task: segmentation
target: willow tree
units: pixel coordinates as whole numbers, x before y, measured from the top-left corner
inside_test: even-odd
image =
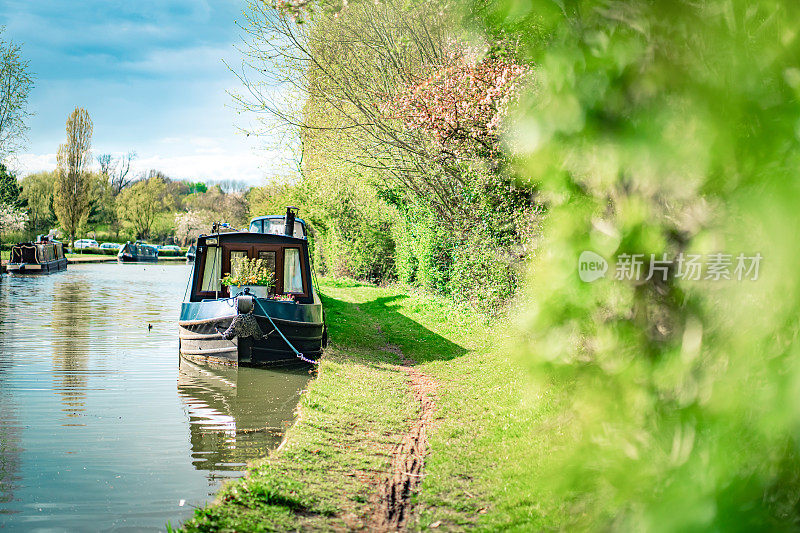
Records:
[[[39,172],[25,176],[22,180],[22,189],[20,197],[25,203],[29,222],[29,229],[35,232],[41,230],[47,230],[52,223],[53,219],[52,207],[53,203],[53,192],[55,180],[55,172]]]
[[[77,230],[88,219],[91,191],[91,179],[87,168],[91,161],[90,151],[93,126],[88,112],[84,109],[77,107],[69,117],[66,124],[67,142],[59,147],[57,159],[57,165],[54,195],[54,210],[60,224],[69,236],[70,243],[74,240]]]

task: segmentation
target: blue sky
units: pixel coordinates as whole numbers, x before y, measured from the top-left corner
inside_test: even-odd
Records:
[[[238,114],[226,90],[237,90],[239,83],[222,61],[238,66],[242,59],[235,47],[242,32],[235,23],[243,19],[244,0],[140,0],[130,1],[102,0],[0,0],[0,25],[5,26],[4,38],[20,44],[37,82],[29,101],[29,110],[36,114],[30,120],[28,149],[18,156],[14,166],[22,173],[54,168],[57,146],[65,140],[65,119],[76,106],[87,108],[94,122],[93,153],[121,154],[133,150],[137,152],[136,169],[140,172],[154,167],[175,178],[199,180],[243,179],[253,184],[263,183],[265,177],[286,173],[287,163],[280,153],[261,148],[256,137],[242,135],[236,127],[249,127],[248,116]]]

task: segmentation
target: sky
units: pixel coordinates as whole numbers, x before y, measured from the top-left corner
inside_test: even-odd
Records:
[[[29,98],[28,110],[36,114],[29,119],[28,146],[11,164],[20,175],[54,168],[58,145],[65,141],[65,121],[76,105],[88,110],[94,124],[93,154],[136,152],[135,172],[157,169],[174,178],[205,181],[238,180],[257,185],[273,176],[287,173],[289,166],[286,155],[268,145],[263,138],[243,134],[238,128],[252,128],[252,119],[245,114],[239,114],[227,90],[238,90],[239,82],[223,61],[233,66],[241,64],[241,53],[235,48],[243,31],[236,25],[243,20],[244,0],[0,0],[0,25],[5,26],[3,37],[21,45],[23,57],[28,60],[37,83]]]

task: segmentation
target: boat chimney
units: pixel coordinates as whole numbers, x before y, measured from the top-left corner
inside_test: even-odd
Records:
[[[293,206],[288,206],[286,211],[285,220],[284,231],[284,235],[293,236],[294,230],[295,221],[297,208]]]

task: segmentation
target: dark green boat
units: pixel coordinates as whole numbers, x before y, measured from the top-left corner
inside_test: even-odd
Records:
[[[158,262],[158,249],[156,246],[138,241],[132,243],[129,241],[119,249],[118,256],[118,262]]]
[[[196,255],[180,317],[180,355],[195,362],[232,365],[246,364],[259,365],[313,364],[320,356],[327,339],[323,309],[314,284],[304,221],[296,218],[291,207],[284,217],[261,217],[251,222],[251,232],[220,232],[217,227],[212,234],[199,236],[196,245]],[[274,276],[275,285],[263,293],[255,294],[261,287],[247,288],[237,294],[221,283],[222,276],[231,272],[232,260],[244,257],[263,260]],[[263,233],[262,219],[271,221],[283,218],[283,233]]]

